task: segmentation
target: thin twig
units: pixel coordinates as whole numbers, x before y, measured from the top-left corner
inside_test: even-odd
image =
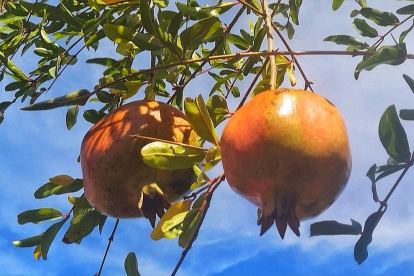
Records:
[[[268,8],[267,0],[262,0],[261,2],[262,6],[264,22],[265,30],[266,28],[267,40],[267,51],[269,52],[273,52],[274,48],[274,43],[272,31],[272,20],[269,13]],[[277,75],[277,68],[275,60],[275,56],[271,56],[269,57],[270,63],[270,72],[269,70],[270,78],[270,82],[269,80],[270,88],[271,90],[275,89],[276,85]]]
[[[406,165],[404,169],[395,183],[383,201],[381,201],[381,206],[379,207],[378,212],[382,211],[386,208],[387,204],[388,201],[391,196],[401,181],[408,170],[412,166],[414,161],[412,160],[410,160]]]
[[[380,37],[371,47],[375,47],[379,45],[383,40],[384,42],[384,38],[394,30],[398,27],[400,26],[410,19],[414,17],[414,13],[413,15],[411,15],[402,21],[398,24],[394,26],[383,35],[381,36]]]
[[[162,139],[146,136],[134,134],[135,135],[129,135],[133,138],[145,139],[148,140],[162,142],[176,145],[188,148],[189,148],[200,150],[207,151],[209,150],[202,147],[195,146],[183,143],[172,141]]]
[[[262,72],[266,66],[269,60],[270,59],[266,59],[259,71],[255,76],[255,77],[248,88],[241,101],[236,109],[237,110],[241,108],[244,104],[247,99],[248,96],[253,88],[254,85],[257,81],[259,77],[262,73]]]
[[[113,242],[115,233],[117,229],[119,223],[119,219],[117,219],[112,232],[111,235],[108,240],[108,244],[102,261],[101,265],[97,274],[94,275],[99,276],[100,276],[105,262],[106,260],[107,255],[112,242]]]
[[[229,33],[237,21],[244,11],[246,6],[242,6],[242,7],[239,11],[226,29],[221,39],[206,57],[207,58],[208,58],[214,55],[214,54],[221,45],[223,42],[225,38]],[[182,91],[185,87],[198,73],[203,68],[206,63],[210,61],[211,60],[207,59],[205,60],[201,60],[201,63],[194,71],[190,76],[179,89],[177,89],[168,101],[168,103],[171,103],[174,99],[176,95],[179,91]]]
[[[210,205],[211,200],[214,192],[217,188],[221,182],[225,180],[225,177],[223,173],[216,178],[214,180],[209,187],[209,188],[205,195],[205,204],[201,207],[200,208],[200,215],[201,217],[199,222],[195,230],[193,235],[188,244],[184,249],[181,256],[174,269],[171,275],[171,276],[175,276],[179,269],[187,254],[191,248],[194,242],[197,238],[198,234]]]

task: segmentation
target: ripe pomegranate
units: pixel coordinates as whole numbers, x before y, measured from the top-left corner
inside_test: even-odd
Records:
[[[152,168],[145,164],[142,159],[141,150],[149,141],[144,139],[130,137],[134,134],[194,145],[197,137],[183,113],[174,107],[162,102],[141,100],[126,104],[105,116],[86,133],[81,146],[81,163],[85,196],[91,205],[97,210],[103,214],[118,218],[127,218],[144,216],[150,219],[151,224],[155,224],[155,214],[162,215],[164,211],[164,207],[168,208],[170,202],[178,200],[189,191],[190,186],[197,179],[192,168],[170,171]]]
[[[346,129],[342,116],[332,103],[319,95],[301,90],[287,89],[278,89],[263,92],[255,96],[232,116],[223,131],[221,138],[222,162],[226,178],[231,188],[261,209],[258,223],[261,227],[261,236],[275,223],[282,240],[288,224],[296,235],[300,235],[299,228],[301,220],[317,216],[332,204],[344,188],[349,178],[351,170],[351,157]]]

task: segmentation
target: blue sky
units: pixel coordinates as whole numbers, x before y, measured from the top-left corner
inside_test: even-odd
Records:
[[[289,232],[282,242],[275,228],[259,238],[259,229],[256,225],[256,208],[233,192],[224,182],[216,192],[199,237],[181,268],[179,275],[407,275],[414,271],[414,240],[412,236],[414,229],[414,204],[411,198],[414,191],[411,181],[414,173],[410,170],[389,202],[389,208],[374,233],[373,241],[369,248],[369,257],[360,267],[353,259],[353,247],[358,237],[309,237],[309,225],[316,221],[333,219],[346,223],[352,218],[363,223],[369,214],[377,210],[378,206],[371,199],[370,182],[364,174],[373,163],[385,164],[387,157],[378,138],[378,122],[385,109],[391,104],[396,104],[397,109],[414,108],[414,96],[401,76],[405,73],[414,78],[411,60],[397,67],[383,65],[369,72],[363,71],[358,82],[353,77],[353,71],[360,58],[329,56],[300,56],[299,60],[309,79],[314,82],[314,89],[334,103],[342,113],[347,124],[353,158],[353,172],[347,187],[334,205],[317,218],[302,223],[300,239]],[[71,131],[67,131],[64,123],[66,108],[41,112],[20,112],[20,102],[7,110],[4,121],[0,128],[0,201],[2,205],[0,212],[0,275],[92,275],[98,271],[115,219],[108,220],[101,235],[96,231],[82,241],[81,245],[66,245],[60,242],[64,231],[59,233],[50,250],[48,261],[36,261],[33,257],[33,248],[23,249],[14,247],[10,241],[24,238],[44,231],[52,223],[18,225],[16,216],[24,210],[45,207],[54,207],[66,212],[72,207],[65,196],[53,197],[42,200],[35,200],[32,193],[54,175],[65,174],[81,178],[80,167],[76,160],[82,138],[91,125],[80,117],[78,123]],[[136,253],[142,275],[170,275],[182,251],[175,240],[152,241],[149,236],[151,229],[146,220],[121,220],[102,275],[124,275],[123,263],[127,254],[132,251]],[[300,16],[300,23],[290,47],[296,50],[339,50],[343,48],[322,40],[328,35],[347,34],[357,36],[351,25],[350,11],[357,7],[353,1],[346,1],[339,11],[333,12],[330,8],[331,1],[304,1]],[[59,96],[81,88],[92,89],[102,72],[103,67],[78,65],[67,70],[54,87],[43,99]],[[81,55],[81,60],[113,53],[112,43],[105,43],[99,53],[86,52]],[[193,83],[186,88],[193,95],[209,93],[209,86]],[[388,1],[375,8],[392,11],[408,3],[404,1]],[[379,193],[383,197],[395,181],[397,175],[380,182]],[[16,57],[15,62],[22,65],[27,71],[33,69],[27,57],[22,58]],[[414,53],[414,33],[406,38],[409,53]],[[404,122],[410,140],[414,141],[413,123]],[[13,95],[0,92],[0,101],[11,100]],[[298,88],[303,87],[303,82],[297,72]],[[395,32],[396,36],[410,26],[403,26]],[[221,173],[221,164],[210,176]],[[80,110],[92,108],[94,104],[89,104]],[[238,28],[247,27],[247,19]],[[237,100],[230,105],[234,110]],[[0,83],[1,90],[7,83]],[[380,29],[381,34],[387,29]]]

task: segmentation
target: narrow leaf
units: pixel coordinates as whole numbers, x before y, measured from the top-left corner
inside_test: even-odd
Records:
[[[375,38],[379,35],[378,34],[377,30],[370,26],[368,24],[365,20],[361,19],[355,18],[353,24],[354,28],[356,29],[359,34],[366,37]]]
[[[332,7],[333,10],[335,11],[343,4],[344,0],[333,0]]]
[[[410,4],[410,5],[405,6],[401,8],[396,11],[397,14],[407,15],[411,15],[414,14],[414,4]]]
[[[155,32],[154,23],[153,23],[151,11],[149,6],[147,0],[140,0],[140,6],[141,22],[146,31],[151,34],[155,34]]]
[[[31,247],[39,245],[41,242],[43,237],[43,233],[24,239],[11,242],[16,246],[19,247]]]
[[[336,221],[331,220],[329,221],[324,221],[318,222],[311,224],[310,229],[310,236],[329,235],[357,235],[361,233],[361,231],[360,231],[352,225],[347,224],[343,224]]]
[[[81,89],[70,93],[63,96],[51,99],[37,103],[27,106],[21,108],[21,110],[48,110],[64,106],[73,105],[85,105],[88,99],[93,93],[92,93],[85,89]]]
[[[35,191],[34,196],[37,199],[45,198],[52,195],[56,194],[57,195],[67,193],[76,192],[83,188],[83,184],[82,179],[76,179],[70,183],[66,185],[57,185],[53,183],[49,182],[43,185]]]
[[[400,44],[403,43],[404,40],[408,33],[410,33],[414,27],[414,19],[413,22],[411,26],[406,30],[401,33],[399,37],[399,42]]]
[[[413,93],[414,93],[414,80],[412,78],[405,74],[403,74],[403,77],[405,81],[406,81]]]
[[[29,210],[21,213],[17,216],[18,222],[20,225],[31,222],[32,223],[39,223],[48,220],[54,220],[62,217],[62,213],[58,210],[53,208],[41,208],[39,209]]]
[[[399,113],[399,117],[404,120],[414,120],[414,109],[401,109]]]
[[[51,245],[57,234],[63,225],[68,219],[70,217],[68,217],[56,223],[49,227],[45,232],[42,239],[41,246],[41,254],[44,260],[47,260],[47,257],[49,249]]]
[[[360,10],[360,14],[367,18],[371,20],[375,23],[380,26],[391,26],[395,25],[399,23],[399,19],[393,14],[389,12],[383,12],[379,10],[371,8],[365,7],[367,8],[363,8]]]
[[[366,43],[362,42],[355,38],[351,36],[345,35],[335,35],[333,36],[329,36],[324,39],[324,41],[328,41],[333,42],[339,45],[343,45],[352,46],[362,49],[369,47],[370,46]]]
[[[202,138],[212,143],[217,146],[219,145],[219,141],[218,136],[214,128],[214,125],[209,115],[207,108],[201,95],[199,95],[195,100],[188,98],[185,99],[184,104],[185,113],[190,123],[198,135]]]
[[[132,38],[131,32],[127,27],[122,25],[104,24],[103,29],[107,37],[112,41],[119,44],[124,44],[129,42]]]

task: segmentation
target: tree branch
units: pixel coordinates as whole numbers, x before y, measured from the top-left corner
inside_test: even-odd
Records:
[[[119,219],[116,219],[116,223],[115,224],[112,232],[111,235],[108,240],[108,244],[102,261],[101,265],[97,274],[93,275],[96,276],[100,276],[102,272],[103,267],[106,260],[107,255],[109,251],[109,249],[113,241],[115,234],[116,231],[119,223]]]
[[[184,249],[181,256],[174,269],[171,275],[171,276],[175,276],[184,260],[187,254],[191,248],[194,242],[197,238],[199,231],[204,220],[206,214],[209,208],[212,197],[214,192],[217,188],[221,182],[225,180],[225,177],[223,173],[213,180],[213,181],[209,187],[205,195],[206,202],[205,203],[201,208],[200,206],[201,214],[201,218],[193,235],[188,244]]]
[[[265,27],[267,35],[267,51],[269,52],[273,52],[274,48],[274,43],[272,31],[272,22],[270,14],[269,15],[267,0],[262,0],[261,2],[262,6],[264,22]],[[277,75],[277,69],[275,60],[275,56],[269,56],[270,64],[270,82],[269,80],[270,88],[271,90],[275,89],[276,85]]]

